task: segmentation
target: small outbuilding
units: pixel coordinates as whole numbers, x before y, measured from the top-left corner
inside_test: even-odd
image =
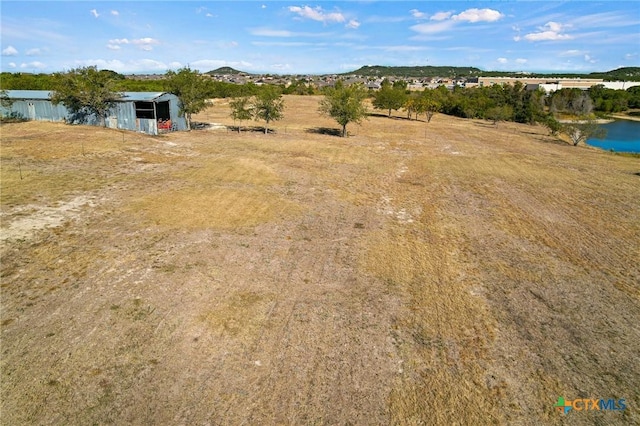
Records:
[[[188,130],[185,118],[179,112],[179,100],[174,94],[163,92],[124,92],[105,118],[105,125],[110,128],[137,131],[153,135],[170,131],[181,131]],[[53,104],[50,99],[51,91],[27,90],[5,90],[6,94],[12,103],[10,108],[0,107],[0,111],[3,115],[16,114],[30,120],[64,122],[77,124],[102,125],[97,117],[93,115],[80,118],[74,117],[63,104]]]

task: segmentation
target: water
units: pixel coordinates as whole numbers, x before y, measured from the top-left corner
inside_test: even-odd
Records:
[[[607,130],[606,138],[601,140],[597,139],[590,139],[586,141],[589,145],[601,148],[607,150],[612,150],[618,152],[627,152],[640,153],[640,122],[628,120],[617,120],[613,122],[601,126]]]

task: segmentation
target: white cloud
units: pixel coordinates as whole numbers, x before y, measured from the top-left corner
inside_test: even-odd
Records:
[[[90,13],[96,18],[98,18],[100,16],[96,9],[92,9],[91,11],[90,9]]]
[[[8,64],[9,68],[15,68],[17,67],[16,63],[12,62],[11,62]]]
[[[129,62],[137,68],[144,70],[163,71],[167,70],[167,65],[163,62],[151,59],[143,59],[139,60],[134,60]]]
[[[509,61],[507,60],[509,59],[505,58],[502,57],[497,59],[497,62],[501,64],[505,64]]]
[[[427,17],[427,14],[416,9],[411,9],[410,12],[414,18],[419,19],[423,19]]]
[[[277,30],[266,28],[252,28],[248,30],[250,34],[255,36],[272,37],[331,37],[335,35],[333,33],[327,32],[312,33],[304,32],[293,32],[285,30]]]
[[[11,45],[6,48],[2,50],[2,56],[15,56],[19,53],[17,49],[16,49]]]
[[[41,49],[37,48],[33,48],[28,50],[27,49],[26,55],[29,56],[37,56],[42,54],[42,53]]]
[[[585,52],[580,50],[572,49],[571,50],[567,50],[562,52],[560,52],[559,56],[564,57],[570,57],[581,56],[586,53]]]
[[[294,42],[267,41],[252,41],[250,45],[259,46],[268,46],[291,47],[311,47],[309,46],[318,47],[327,46],[327,43],[316,43],[296,41]]]
[[[552,41],[569,40],[573,38],[572,36],[567,34],[563,34],[562,32],[565,28],[565,26],[561,24],[556,22],[551,21],[544,25],[545,26],[538,27],[539,32],[530,33],[524,36],[525,39],[529,41]]]
[[[521,64],[525,64],[529,61],[527,59],[521,58],[517,58],[515,61],[516,63]]]
[[[109,69],[117,72],[121,72],[127,70],[124,63],[118,60],[91,59],[86,60],[78,60],[74,61],[74,66],[66,66],[63,68],[75,68],[75,66],[95,66],[100,69]],[[131,68],[128,70],[132,70]]]
[[[483,22],[493,22],[499,20],[505,16],[497,10],[489,9],[481,9],[473,8],[464,11],[457,15],[453,15],[452,18],[453,20],[470,22],[470,23]]]
[[[446,31],[450,29],[454,26],[454,22],[450,20],[443,21],[436,23],[427,23],[414,25],[409,28],[421,34],[432,34]]]
[[[429,23],[424,23],[411,26],[410,29],[424,35],[433,34],[450,30],[458,23],[465,22],[471,23],[482,22],[492,22],[500,19],[505,16],[496,10],[490,9],[480,9],[472,8],[455,15],[450,12],[439,12],[431,16],[430,20],[435,22]]]
[[[262,9],[266,9],[267,7],[267,5],[263,4],[261,6]]]
[[[589,63],[591,63],[593,64],[597,62],[598,61],[589,55],[587,54],[584,55],[584,60]]]
[[[211,59],[206,59],[188,63],[192,69],[197,69],[205,72],[214,69],[221,67],[226,66],[232,67],[238,69],[249,69],[253,67],[253,64],[245,61],[230,61]]]
[[[255,36],[274,37],[291,37],[294,35],[292,32],[284,30],[274,30],[266,28],[255,28],[249,30],[250,34]]]
[[[357,20],[353,19],[349,21],[348,24],[345,25],[345,27],[353,29],[356,29],[361,25]]]
[[[46,65],[44,63],[37,61],[33,61],[35,62],[26,63],[22,63],[20,66],[20,68],[27,69],[42,69],[46,68]]]
[[[633,60],[637,58],[638,57],[638,53],[627,53],[629,54],[625,54],[624,57],[625,60]]]
[[[211,18],[216,16],[213,13],[209,12],[207,7],[199,7],[196,9],[196,13],[199,14],[204,13],[205,17]]]
[[[129,44],[129,40],[125,38],[121,39],[110,39],[107,45],[107,48],[111,50],[120,50],[122,44]]]
[[[626,14],[616,11],[614,12],[604,12],[588,15],[579,16],[569,21],[574,27],[585,28],[608,28],[606,27],[618,28],[628,26],[633,26],[638,24],[637,14],[630,13]]]
[[[430,20],[439,21],[445,20],[450,18],[452,14],[452,12],[437,12],[437,13],[431,16],[430,19]]]
[[[153,46],[155,45],[159,45],[161,43],[156,39],[155,39],[149,37],[145,37],[147,38],[143,38],[131,40],[131,44],[133,44],[139,47],[139,49],[146,51],[150,51],[153,50]]]
[[[420,51],[429,50],[430,48],[426,46],[401,45],[396,45],[392,46],[382,46],[378,47],[379,49],[387,51],[396,52],[407,52]]]
[[[341,23],[346,21],[345,16],[338,12],[334,12],[328,13],[324,12],[320,6],[313,8],[306,6],[301,7],[295,6],[290,6],[288,9],[289,11],[297,14],[303,18],[305,18],[325,23],[332,22]]]
[[[145,38],[135,39],[130,42],[133,44],[159,44],[159,42],[157,39],[149,38],[151,37],[147,37]]]
[[[92,59],[85,60],[76,60],[73,65],[69,64],[64,67],[73,68],[80,66],[95,66],[99,69],[107,69],[119,72],[135,73],[136,72],[164,72],[169,69],[165,63],[163,62],[151,59],[146,59],[132,60],[125,62],[118,60]]]
[[[119,16],[119,12],[116,10],[112,10],[110,11],[111,15],[115,16]]]
[[[288,64],[273,64],[272,63],[271,68],[275,70],[282,71],[290,70],[291,68],[292,67]]]
[[[107,48],[111,50],[120,50],[123,45],[131,44],[137,46],[141,50],[145,51],[149,51],[153,50],[153,46],[160,44],[160,41],[154,38],[146,37],[147,38],[134,39],[130,40],[126,38],[118,39],[112,39],[108,41]]]

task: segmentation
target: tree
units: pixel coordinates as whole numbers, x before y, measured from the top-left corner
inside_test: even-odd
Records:
[[[177,72],[169,71],[164,75],[166,76],[165,85],[167,91],[177,96],[179,100],[180,114],[184,116],[186,120],[188,129],[191,129],[191,116],[203,110],[208,106],[206,101],[210,92],[208,83],[197,70],[192,70],[188,67],[180,68]]]
[[[564,88],[553,92],[550,98],[550,110],[554,113],[559,112],[563,112],[578,116],[589,115],[593,110],[593,105],[590,97],[588,93],[580,89],[574,88]]]
[[[6,90],[2,89],[1,91],[0,89],[0,106],[9,110],[12,108],[13,102],[13,101],[9,96]]]
[[[497,106],[489,108],[485,113],[485,118],[491,120],[495,126],[500,121],[506,121],[510,120],[513,116],[514,112],[512,107],[508,105],[503,105],[501,106]]]
[[[546,119],[544,110],[546,94],[540,87],[536,90],[530,90],[525,93],[525,110],[522,118],[522,122],[531,124],[542,121]]]
[[[415,96],[409,96],[406,100],[403,106],[403,107],[407,112],[407,117],[410,121],[411,120],[412,114],[415,113],[416,115],[416,120],[418,114],[417,110],[419,109],[417,104],[417,100]]]
[[[424,113],[426,117],[428,124],[432,118],[441,108],[441,103],[437,100],[442,97],[442,96],[440,91],[429,89],[425,89],[417,100],[415,108],[416,108],[416,115]]]
[[[606,130],[598,125],[597,121],[589,118],[574,119],[570,122],[562,124],[562,132],[566,134],[570,139],[573,145],[576,146],[581,142],[585,143],[587,140],[592,138],[599,139],[606,137]]]
[[[25,121],[25,119],[19,112],[12,111],[14,100],[10,98],[6,90],[2,89],[0,92],[0,106],[6,111],[0,111],[0,121],[5,122]]]
[[[551,135],[556,136],[562,129],[562,124],[554,117],[553,113],[549,112],[540,119],[543,125],[548,128]]]
[[[382,83],[380,90],[377,91],[374,98],[373,103],[374,108],[379,109],[388,110],[388,116],[391,117],[391,110],[397,110],[403,107],[406,101],[407,96],[406,91],[406,82],[404,87],[399,84],[391,84],[390,80],[385,79]]]
[[[247,97],[239,97],[233,99],[230,103],[231,110],[231,115],[234,120],[238,120],[240,122],[238,126],[238,133],[242,132],[241,131],[241,127],[242,121],[249,120],[253,117],[253,108],[251,103],[251,99]]]
[[[623,90],[606,89],[604,85],[591,86],[588,92],[594,105],[594,109],[597,111],[601,111],[607,113],[616,113],[626,111],[629,106],[630,92]]]
[[[625,90],[628,94],[628,107],[631,108],[640,108],[640,86],[635,86]]]
[[[275,86],[265,86],[258,95],[256,95],[253,106],[254,116],[257,119],[265,121],[265,134],[267,134],[269,122],[279,120],[283,117],[284,103],[282,96]]]
[[[95,115],[104,126],[106,126],[106,116],[108,112],[123,95],[114,89],[115,81],[111,72],[99,71],[93,66],[74,69],[66,73],[58,73],[54,75],[54,90],[51,96],[51,101],[55,104],[63,103],[73,116],[72,121],[85,121],[88,115]]]
[[[368,95],[367,89],[362,84],[356,84],[346,87],[340,81],[336,83],[335,87],[326,89],[325,96],[320,103],[319,111],[323,114],[334,118],[342,127],[342,138],[347,136],[346,125],[351,122],[360,123],[367,115],[368,111],[364,102]]]

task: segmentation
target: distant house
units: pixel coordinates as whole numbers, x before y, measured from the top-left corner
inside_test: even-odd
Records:
[[[187,130],[186,119],[179,114],[179,101],[175,95],[163,92],[124,92],[122,97],[110,111],[105,118],[105,125],[110,128],[137,131],[153,135],[168,131],[178,131]],[[0,107],[0,111],[4,116],[11,112],[16,113],[30,120],[63,122],[101,126],[100,120],[92,114],[80,121],[71,114],[63,104],[55,105],[50,101],[50,91],[25,90],[6,90],[8,96],[13,102],[10,109]]]
[[[371,90],[379,90],[381,87],[381,83],[376,81],[371,81],[367,83],[366,87]]]

